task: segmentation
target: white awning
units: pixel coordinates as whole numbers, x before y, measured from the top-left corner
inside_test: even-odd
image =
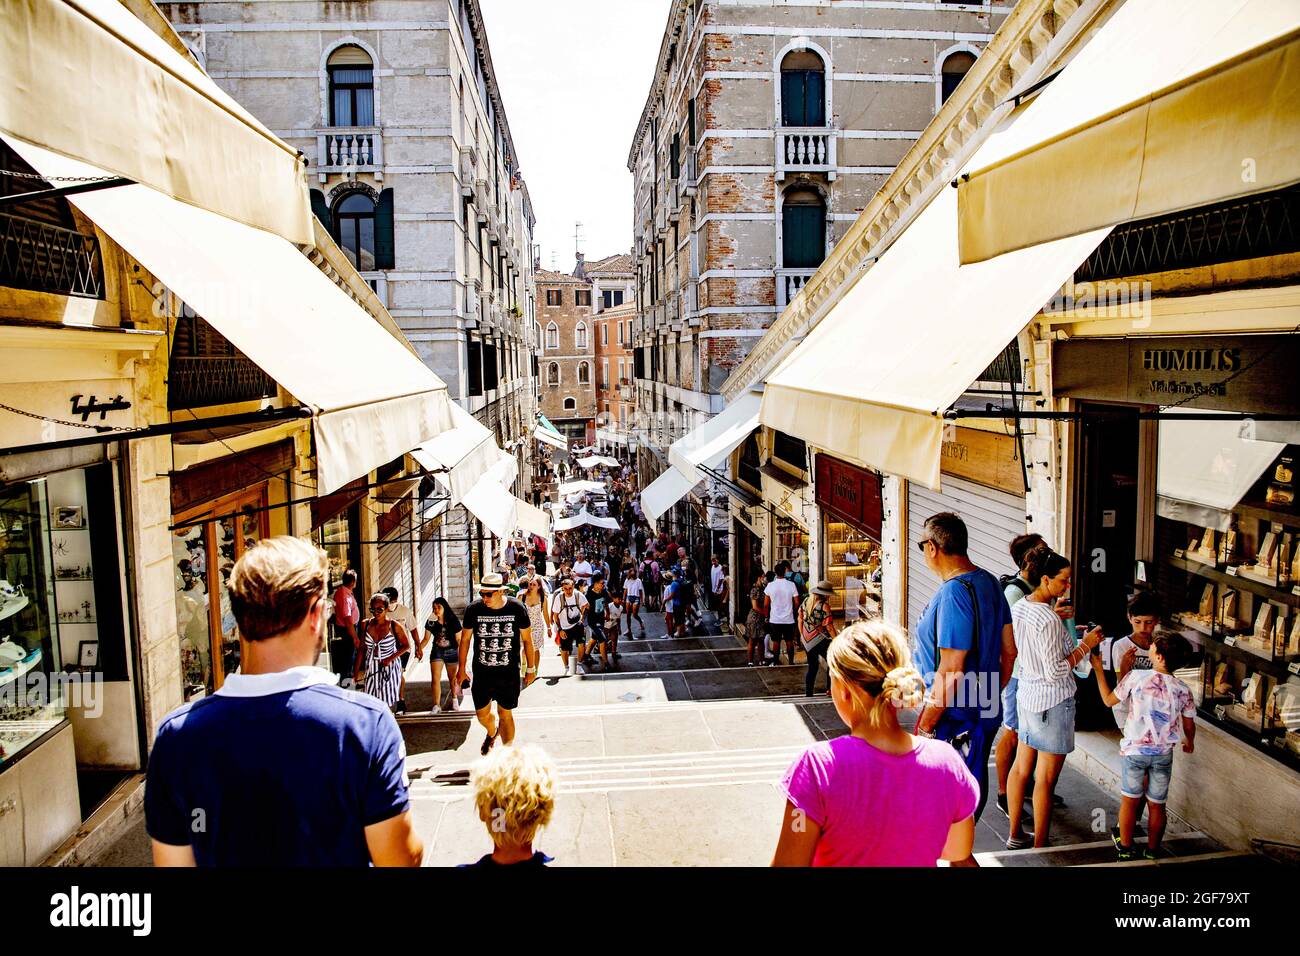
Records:
[[[758,427],[762,396],[760,392],[750,391],[739,397],[719,413],[671,445],[668,453],[670,463],[686,477],[696,482],[703,480],[698,470],[702,467],[716,468]]]
[[[598,481],[579,480],[577,481],[569,482],[559,485],[558,492],[561,496],[565,496],[589,492],[604,492],[606,488],[606,483]]]
[[[486,477],[473,487],[462,499],[460,503],[479,519],[488,530],[497,538],[504,539],[511,537],[518,527],[518,506],[522,503],[501,484],[490,477]]]
[[[237,222],[268,230],[294,243],[313,243],[312,219],[301,158],[296,149],[275,136],[183,54],[168,44],[118,0],[7,0],[0,7],[0,132],[43,146],[144,185]]]
[[[453,425],[446,385],[285,239],[169,197],[144,185],[130,185],[68,196],[69,200],[299,402],[313,408],[320,494],[326,494],[404,454]],[[3,139],[44,176],[102,176],[103,171],[8,137]]]
[[[761,423],[803,439],[847,460],[938,489],[944,413],[1015,337],[1110,231],[1104,229],[1022,250],[972,265],[959,266],[957,254],[957,198],[954,190],[945,188],[769,377],[761,404]]]
[[[416,461],[433,475],[450,493],[454,503],[460,503],[468,492],[494,468],[506,469],[505,460],[516,461],[496,445],[494,434],[454,401],[451,405],[452,428],[439,434],[411,452]],[[509,481],[497,483],[512,484],[515,477],[511,473]]]
[[[534,437],[540,442],[557,448],[564,451],[568,452],[568,443],[563,437],[554,432],[539,425],[534,429]]]
[[[621,526],[616,519],[611,517],[594,515],[583,509],[574,515],[556,519],[553,526],[555,531],[566,531],[586,525],[596,526],[610,530],[619,530]]]
[[[652,525],[692,489],[698,482],[691,480],[675,468],[669,467],[641,492],[640,500],[643,512]]]
[[[517,505],[519,530],[542,537],[548,541],[552,535],[551,518],[544,511],[523,500],[519,500]]]
[[[1123,4],[1046,87],[1036,94],[1020,121],[989,139],[970,162],[960,184],[962,262],[979,261],[1015,249],[1095,229],[1276,189],[1300,180],[1300,5],[1294,0],[1133,0]]]
[[[1165,419],[1158,423],[1157,490],[1157,511],[1161,516],[1219,530],[1227,530],[1231,512],[1287,446],[1283,443],[1255,440],[1249,437],[1255,423],[1240,421],[1184,421]]]
[[[619,467],[620,463],[618,460],[608,456],[601,456],[597,455],[577,459],[577,464],[585,469],[591,469],[597,467],[605,467],[612,468]]]

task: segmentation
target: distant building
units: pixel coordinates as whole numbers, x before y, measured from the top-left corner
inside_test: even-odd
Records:
[[[539,326],[542,333],[542,349],[539,361],[541,408],[543,414],[570,440],[591,443],[595,441],[596,401],[596,336],[593,321],[593,289],[590,281],[575,275],[539,269],[534,274]]]

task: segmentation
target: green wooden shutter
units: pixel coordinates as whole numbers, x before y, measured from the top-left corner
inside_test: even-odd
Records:
[[[805,74],[805,125],[809,127],[820,127],[826,125],[825,104],[824,73],[816,71],[810,71]]]
[[[327,232],[331,232],[331,219],[328,205],[324,195],[320,190],[311,189],[310,192],[311,207],[314,214],[325,228]]]
[[[381,270],[395,268],[394,226],[393,190],[389,188],[382,191],[376,210],[375,229],[375,268]]]
[[[786,205],[783,210],[783,267],[799,269],[815,268],[822,263],[825,253],[825,213],[820,205]]]
[[[806,125],[804,121],[805,103],[805,73],[801,71],[789,71],[781,73],[782,125],[788,127],[800,127]]]

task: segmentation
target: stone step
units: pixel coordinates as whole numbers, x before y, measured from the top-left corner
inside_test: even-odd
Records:
[[[1263,862],[1261,858],[1246,852],[1227,850],[1207,835],[1197,830],[1184,833],[1167,834],[1163,841],[1159,858],[1153,861],[1141,860],[1122,863],[1117,862],[1114,844],[1110,839],[1064,845],[1016,850],[998,850],[975,854],[977,861],[985,867],[1040,867],[1053,866],[1108,867],[1162,866],[1180,864],[1207,863],[1238,859],[1244,862]]]

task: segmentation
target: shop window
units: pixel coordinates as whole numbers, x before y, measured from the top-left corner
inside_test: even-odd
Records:
[[[825,67],[820,57],[812,51],[793,51],[785,56],[781,65],[781,126],[786,127],[822,127],[826,125],[825,102]]]
[[[741,452],[739,457],[737,477],[743,482],[756,490],[761,490],[760,457],[757,434],[751,434],[742,445]]]
[[[826,251],[826,207],[819,194],[812,190],[792,190],[786,193],[782,209],[782,267],[789,269],[815,269],[823,262]]]
[[[351,45],[340,47],[330,56],[327,67],[330,103],[330,122],[332,127],[361,127],[374,125],[374,86],[373,65],[368,55],[361,48]]]
[[[807,467],[807,449],[804,441],[777,430],[772,430],[773,444],[772,456],[799,471],[804,471]]]
[[[941,67],[941,102],[946,102],[975,62],[975,57],[968,52],[958,51],[945,58]]]

